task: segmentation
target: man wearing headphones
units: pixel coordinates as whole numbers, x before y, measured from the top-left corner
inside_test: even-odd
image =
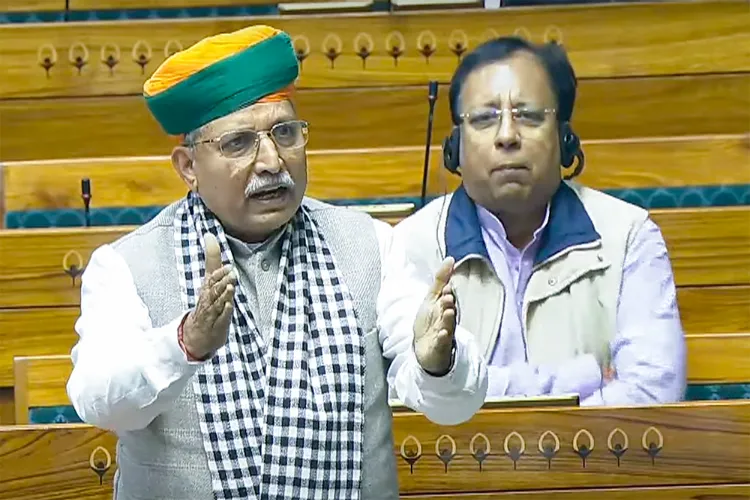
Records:
[[[677,306],[673,274],[663,237],[646,210],[570,181],[583,170],[584,158],[580,142],[570,126],[576,92],[576,77],[564,50],[556,44],[534,45],[513,36],[488,41],[464,57],[452,78],[449,94],[453,131],[444,143],[444,166],[462,179],[457,191],[434,201],[396,226],[378,306],[381,333],[410,328],[419,343],[426,322],[422,302],[427,295],[442,307],[446,332],[458,338],[473,336],[489,365],[489,397],[578,394],[582,405],[658,404],[682,400],[686,382],[684,336]],[[441,292],[431,288],[435,275],[443,275],[448,267],[450,280]],[[452,377],[450,370],[435,375]]]

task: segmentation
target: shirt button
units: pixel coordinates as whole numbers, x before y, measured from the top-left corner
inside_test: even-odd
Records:
[[[270,263],[267,259],[263,259],[261,263],[261,267],[263,271],[268,271],[270,268]]]
[[[599,262],[603,262],[604,258],[602,255],[603,254],[599,254],[598,253],[597,258]]]
[[[548,285],[550,286],[554,286],[556,284],[557,280],[554,278],[550,278],[548,281]]]

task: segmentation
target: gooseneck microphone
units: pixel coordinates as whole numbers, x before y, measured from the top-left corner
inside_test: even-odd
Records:
[[[428,119],[426,144],[421,194],[421,203],[420,208],[424,207],[426,203],[427,187],[429,172],[429,165],[432,133],[435,104],[438,96],[438,82],[433,80],[429,82],[428,93],[429,110]]]
[[[85,178],[81,180],[81,197],[84,203],[84,207],[85,227],[90,227],[90,211],[91,189],[90,178]]]

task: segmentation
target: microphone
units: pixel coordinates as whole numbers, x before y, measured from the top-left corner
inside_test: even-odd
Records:
[[[428,116],[427,137],[426,142],[421,195],[421,203],[420,208],[424,207],[426,203],[427,188],[427,184],[429,172],[429,164],[433,121],[435,104],[438,96],[438,82],[434,80],[429,82],[428,92],[429,112]]]
[[[90,178],[85,178],[81,180],[81,196],[83,200],[84,206],[85,227],[90,227],[90,209],[91,191]]]

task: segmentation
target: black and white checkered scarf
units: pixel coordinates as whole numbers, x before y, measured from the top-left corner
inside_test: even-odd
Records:
[[[193,383],[202,433],[216,499],[285,499],[358,500],[361,474],[363,411],[364,348],[351,297],[322,235],[307,210],[302,206],[284,230],[272,321],[273,328],[267,345],[259,331],[242,287],[238,284],[234,300],[235,306],[227,342],[197,373]],[[205,273],[204,234],[210,231],[218,238],[224,264],[234,262],[222,226],[197,195],[190,193],[178,209],[174,222],[177,261],[185,267],[180,274],[182,301],[185,308],[195,307]]]

